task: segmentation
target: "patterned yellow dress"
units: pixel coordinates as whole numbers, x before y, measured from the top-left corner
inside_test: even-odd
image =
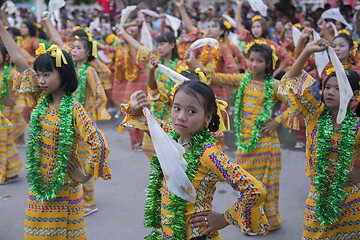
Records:
[[[22,162],[20,158],[18,150],[15,143],[15,138],[14,134],[16,125],[15,124],[15,115],[14,106],[4,106],[4,108],[1,112],[0,117],[0,184],[5,182],[7,178],[13,177],[17,175],[22,168]],[[9,83],[8,90],[8,98],[13,98],[12,84],[16,71],[15,69],[11,69],[9,73],[9,77],[8,82]],[[0,77],[0,92],[1,94],[3,83],[3,72]],[[25,124],[25,130],[26,128],[26,122]],[[0,100],[3,101],[3,99]]]
[[[103,87],[99,79],[96,71],[94,67],[89,66],[86,73],[86,87],[85,102],[84,107],[90,118],[95,122],[98,120],[109,120],[111,117],[106,108],[107,98]],[[85,207],[93,206],[95,204],[94,191],[93,179],[90,179],[87,183],[83,184],[84,188],[84,201]],[[91,154],[90,147],[84,140],[80,140],[79,145],[78,152],[78,156],[81,162],[83,163],[91,161]]]
[[[262,184],[240,166],[236,164],[231,163],[226,155],[215,145],[211,143],[206,143],[199,158],[199,165],[195,176],[192,182],[196,192],[196,199],[195,203],[187,202],[185,229],[186,240],[199,236],[207,227],[191,228],[189,221],[192,214],[204,211],[208,211],[212,209],[212,202],[216,189],[216,182],[226,182],[236,191],[241,192],[240,197],[224,214],[226,221],[231,225],[239,229],[243,232],[265,232],[268,225],[267,220],[261,208],[259,207],[264,200],[266,192]],[[163,180],[161,191],[161,217],[162,239],[172,239],[173,233],[172,229],[168,226],[169,213],[167,209],[172,202],[169,196],[169,192],[165,180]],[[129,112],[129,108],[123,106],[122,111],[127,114],[124,120],[119,127],[119,132],[124,132],[127,127],[133,127],[148,131],[147,122],[144,116],[133,118]],[[172,124],[162,120],[156,119],[167,134],[174,131]],[[213,239],[220,240],[221,238],[218,231],[214,231],[207,235],[206,239]]]
[[[85,223],[84,218],[82,185],[74,181],[66,175],[65,184],[61,192],[54,200],[48,201],[38,201],[34,193],[30,191],[28,196],[25,223],[25,234],[24,239],[54,239],[58,240],[73,239],[86,239]],[[96,179],[100,177],[106,180],[111,180],[111,172],[107,162],[107,158],[109,151],[105,138],[88,115],[81,103],[75,102],[73,108],[73,121],[75,132],[75,141],[72,156],[77,159],[78,163],[83,169],[85,175],[92,176]],[[59,109],[50,105],[46,115],[40,119],[42,130],[40,141],[41,159],[41,164],[39,167],[45,181],[50,182],[54,175],[53,171],[57,166],[56,157],[59,139]],[[30,92],[34,100],[38,102],[44,95],[38,86],[37,76],[31,68],[15,77],[14,90],[21,92]],[[81,165],[79,158],[78,150],[79,142],[83,138],[88,145],[89,143],[92,159]]]
[[[238,148],[236,156],[237,163],[265,185],[267,190],[266,200],[262,206],[263,207],[270,224],[269,230],[274,230],[280,228],[281,224],[281,216],[278,209],[279,199],[279,176],[281,169],[281,155],[279,139],[276,131],[269,134],[262,133],[255,149],[249,152],[243,152]],[[265,91],[264,86],[264,82],[250,80],[244,93],[243,102],[243,117],[243,125],[241,129],[241,133],[243,137],[243,142],[248,144],[253,134],[252,130],[259,113],[264,110],[263,102]],[[297,107],[284,92],[282,85],[279,80],[274,80],[273,90],[274,90],[273,102],[276,103],[277,99],[281,101],[290,108],[276,117],[276,121],[291,129],[298,129],[298,120],[296,115],[299,111]],[[208,75],[211,82],[232,87],[237,87],[241,86],[242,80],[246,74],[232,75],[212,72]]]
[[[341,208],[339,220],[332,224],[320,225],[315,214],[315,207],[316,191],[313,184],[313,179],[315,175],[315,169],[317,162],[316,156],[317,148],[316,144],[318,136],[318,127],[319,117],[324,109],[324,104],[317,101],[314,96],[310,93],[308,89],[315,81],[309,74],[304,71],[301,76],[294,78],[287,79],[286,74],[281,81],[291,89],[290,93],[293,97],[304,115],[306,126],[307,147],[306,152],[307,157],[306,170],[306,175],[310,178],[311,182],[310,191],[306,203],[304,225],[303,235],[302,240],[313,240],[344,239],[351,240],[360,239],[360,183],[349,186],[345,186],[345,200]],[[338,161],[339,147],[341,134],[340,131],[334,131],[331,140],[331,151],[329,151],[329,159],[331,159],[331,163],[328,168],[329,176],[334,176],[334,166]],[[355,140],[355,145],[350,165],[347,167],[351,171],[353,168],[355,154],[360,150],[360,119],[356,118],[357,122]]]

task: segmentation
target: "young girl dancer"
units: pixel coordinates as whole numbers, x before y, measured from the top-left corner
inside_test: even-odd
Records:
[[[99,176],[106,180],[111,179],[111,172],[106,159],[109,152],[105,138],[88,115],[82,105],[76,100],[72,94],[77,88],[77,77],[71,57],[66,52],[61,50],[55,45],[48,51],[38,50],[39,55],[34,63],[34,70],[30,69],[19,48],[1,23],[0,26],[0,36],[17,68],[21,73],[15,78],[14,89],[18,91],[29,92],[37,104],[37,108],[33,110],[30,122],[30,135],[28,143],[27,158],[28,179],[30,187],[25,220],[25,239],[41,239],[45,237],[49,239],[86,239],[83,204],[82,199],[83,195],[81,183],[85,183],[93,176],[96,180]],[[91,158],[88,162],[80,163],[78,151],[80,138],[90,145]]]
[[[196,199],[195,203],[188,202],[175,195],[168,190],[158,159],[154,155],[151,165],[153,170],[150,174],[151,178],[148,189],[148,197],[145,209],[145,227],[154,228],[150,235],[154,239],[215,239],[221,239],[218,230],[230,224],[239,228],[244,232],[257,231],[263,232],[267,225],[266,219],[259,207],[265,196],[265,190],[258,181],[238,165],[231,163],[221,150],[214,145],[215,140],[212,136],[212,132],[216,132],[219,127],[219,116],[217,112],[217,101],[210,87],[199,81],[194,80],[182,83],[175,92],[171,115],[172,124],[162,120],[157,119],[164,130],[175,140],[184,146],[186,151],[184,157],[188,164],[186,173],[196,190]],[[146,118],[141,114],[144,106],[151,107],[144,92],[140,91],[134,93],[131,97],[129,108],[122,110],[128,114],[120,127],[121,132],[128,125],[147,130]],[[215,184],[220,181],[225,181],[236,191],[241,192],[241,197],[225,213],[217,213],[211,210],[213,195],[215,191]],[[162,228],[162,234],[156,230]]]
[[[238,88],[235,103],[234,115],[235,131],[237,142],[237,153],[236,157],[238,164],[260,181],[266,186],[267,192],[266,199],[262,206],[269,221],[270,225],[269,230],[274,230],[280,228],[281,224],[281,217],[278,210],[279,194],[279,176],[281,168],[281,164],[280,145],[276,130],[277,126],[281,123],[290,128],[298,128],[298,121],[294,114],[297,108],[283,92],[280,82],[276,80],[272,77],[274,66],[276,61],[275,51],[270,48],[270,46],[261,44],[255,44],[250,47],[247,54],[250,73],[238,75],[215,73],[212,67],[208,74],[209,81],[215,83]],[[278,98],[290,108],[275,119],[271,117],[273,108]],[[188,61],[192,62],[196,61],[191,55]]]
[[[0,100],[0,113],[1,111],[0,120],[0,185],[10,183],[18,180],[18,174],[22,167],[22,162],[19,156],[18,150],[15,143],[15,138],[14,134],[15,130],[15,100],[13,96],[12,88],[12,84],[16,71],[14,67],[10,65],[10,58],[4,45],[0,43],[0,93],[1,91]]]
[[[304,116],[307,129],[307,156],[306,173],[311,181],[310,192],[306,202],[303,236],[303,240],[338,239],[359,239],[360,233],[360,210],[360,170],[353,168],[354,158],[360,147],[360,133],[359,129],[360,123],[358,108],[356,114],[348,107],[345,119],[341,124],[336,123],[340,100],[338,82],[335,72],[329,73],[324,82],[324,90],[322,96],[322,102],[318,102],[308,89],[314,83],[314,79],[302,69],[305,63],[312,53],[325,50],[329,44],[326,40],[322,39],[311,43],[305,48],[283,80],[290,89],[289,93],[292,95]],[[360,77],[355,71],[344,69],[354,94],[350,102],[356,101],[359,91],[359,85]]]

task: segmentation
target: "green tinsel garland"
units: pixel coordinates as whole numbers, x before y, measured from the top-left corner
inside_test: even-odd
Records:
[[[81,67],[80,71],[79,69],[78,80],[78,84],[76,97],[78,102],[80,102],[84,107],[85,103],[86,87],[87,83],[86,79],[87,75],[87,70],[90,65],[90,63],[89,62],[85,62]],[[75,62],[75,70],[77,69],[77,65]]]
[[[149,184],[147,190],[147,198],[145,206],[145,220],[144,227],[149,228],[153,228],[152,232],[144,239],[148,240],[161,239],[161,233],[157,230],[161,228],[161,190],[163,178],[163,174],[157,157],[153,155],[153,160],[151,164],[152,170],[149,175]],[[184,157],[188,165],[186,173],[191,183],[197,173],[200,162],[199,159],[201,152],[206,144],[215,143],[215,140],[209,130],[205,127],[197,133],[193,134],[189,146],[190,150],[185,152]],[[187,206],[187,201],[186,201],[172,193],[169,193],[169,197],[172,202],[167,209],[169,213],[169,221],[168,226],[172,229],[174,233],[172,237],[173,240],[185,240],[185,220],[186,222],[185,214]],[[174,132],[169,133],[173,139],[177,141],[180,136]]]
[[[30,134],[28,141],[28,147],[26,152],[27,160],[26,167],[28,171],[27,177],[30,187],[30,189],[35,195],[39,201],[51,200],[57,197],[62,190],[64,184],[64,180],[67,174],[70,154],[72,153],[73,137],[74,130],[73,125],[73,105],[75,100],[72,94],[68,93],[63,97],[60,105],[59,114],[59,143],[57,151],[56,160],[57,166],[54,170],[54,177],[52,178],[50,183],[44,182],[44,177],[39,168],[41,164],[41,157],[43,154],[40,149],[40,142],[42,131],[40,120],[40,118],[46,115],[49,105],[52,100],[52,94],[46,96],[31,113],[30,126],[29,130]]]
[[[356,121],[355,114],[349,108],[340,130],[341,134],[338,155],[338,161],[334,167],[334,176],[331,180],[329,172],[329,153],[331,146],[331,141],[334,130],[328,108],[325,106],[323,113],[319,116],[317,140],[316,143],[317,148],[316,155],[315,176],[313,182],[318,197],[315,200],[315,213],[322,227],[326,224],[332,224],[338,221],[340,211],[345,198],[345,193],[344,188],[349,172],[348,166],[349,167],[353,157],[356,129]]]
[[[245,90],[248,84],[252,78],[252,74],[248,72],[244,77],[241,83],[241,85],[238,89],[236,98],[235,102],[234,117],[235,126],[236,130],[237,146],[242,152],[250,152],[256,148],[258,141],[261,136],[261,130],[263,126],[269,119],[271,115],[273,107],[273,97],[274,93],[273,86],[273,77],[266,77],[264,83],[265,93],[263,101],[263,110],[259,114],[253,126],[251,138],[249,144],[242,141],[243,136],[241,132],[243,124],[243,99]]]
[[[9,74],[12,68],[10,65],[5,65],[7,66],[4,66],[3,74],[2,89],[1,94],[1,98],[2,102],[0,102],[0,110],[2,110],[4,109],[4,105],[3,101],[7,99],[8,95],[9,81]]]
[[[165,103],[162,103],[161,106],[161,110],[160,112],[156,111],[159,109],[159,105],[158,101],[155,101],[151,108],[151,112],[157,117],[160,119],[164,120],[164,116],[168,113],[168,110]],[[171,92],[171,90],[174,84],[173,80],[172,80],[169,78],[168,78],[166,83],[165,88],[168,92]],[[171,70],[175,70],[177,63],[178,59],[177,58],[173,60],[171,59],[169,63],[169,67]],[[159,67],[157,70],[156,80],[157,79],[160,83],[162,72]],[[165,63],[164,62],[164,58],[161,58],[160,61],[161,64]]]

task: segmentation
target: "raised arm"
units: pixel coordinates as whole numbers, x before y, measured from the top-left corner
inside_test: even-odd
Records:
[[[46,29],[50,39],[56,44],[59,46],[60,46],[64,43],[59,33],[55,27],[52,23],[50,19],[50,14],[47,12],[42,14],[42,20]]]
[[[142,45],[127,32],[123,27],[119,27],[117,31],[117,34],[122,36],[130,46],[137,50],[139,50]]]
[[[30,66],[27,62],[25,57],[22,52],[20,48],[17,44],[13,39],[5,28],[2,22],[0,22],[0,35],[1,39],[5,46],[12,60],[17,68],[19,72],[24,72],[25,70],[30,68]]]
[[[307,45],[303,52],[300,55],[292,66],[287,75],[287,78],[293,78],[299,76],[302,72],[302,70],[307,60],[310,56],[312,53],[326,50],[327,48],[330,44],[327,40],[323,39],[319,39],[318,41],[315,41]]]
[[[299,57],[305,46],[306,41],[311,34],[312,36],[312,34],[314,30],[312,28],[306,27],[302,30],[302,31],[299,38],[298,42],[295,48],[294,57],[296,60]]]
[[[5,1],[1,7],[1,13],[2,19],[4,26],[10,27],[10,23],[8,21],[7,15],[6,10],[5,12],[7,5]]]
[[[245,31],[245,28],[242,24],[241,10],[242,11],[243,0],[238,0],[237,2],[237,6],[235,16],[235,21],[236,25],[235,27],[239,34],[243,32],[244,29]]]
[[[195,26],[192,23],[192,22],[185,9],[184,2],[184,0],[176,0],[176,5],[178,8],[180,13],[183,23],[184,21],[185,27],[188,31],[188,32],[192,32]]]

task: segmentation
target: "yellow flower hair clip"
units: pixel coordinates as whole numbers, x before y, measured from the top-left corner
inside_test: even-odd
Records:
[[[293,25],[295,26],[295,27],[299,29],[303,28],[302,27],[300,23],[297,23]]]
[[[81,27],[79,26],[75,26],[74,28],[73,26],[73,31],[75,31],[79,29],[81,29]]]
[[[355,41],[353,41],[353,56],[355,56],[358,49],[358,43]]]
[[[108,44],[112,44],[115,40],[116,39],[116,35],[114,34],[110,34],[106,37],[106,41]]]
[[[330,68],[326,70],[326,74],[327,76],[331,74],[333,72],[335,72],[335,70],[333,66],[332,68]]]
[[[37,23],[35,24],[37,28],[41,29],[42,27],[43,26],[39,23]]]
[[[47,52],[45,46],[45,44],[43,43],[39,43],[39,47],[38,48],[35,52],[37,57]]]
[[[257,44],[262,44],[267,45],[267,41],[266,40],[256,39],[255,40],[247,44],[246,51],[246,55],[248,51],[251,47],[252,46],[256,43]]]
[[[223,23],[228,30],[232,28],[232,26],[228,21],[224,21]]]
[[[256,15],[250,20],[253,22],[259,19],[263,19],[262,18],[260,15]]]
[[[93,41],[92,35],[89,31],[88,33],[88,28],[85,28],[84,30],[88,37],[88,39],[91,43],[92,41],[92,55],[95,59],[96,58],[98,57],[97,52],[97,41]]]
[[[344,29],[341,30],[340,31],[339,29],[338,34],[343,33],[348,34],[346,35],[351,36],[349,31],[348,31]]]

